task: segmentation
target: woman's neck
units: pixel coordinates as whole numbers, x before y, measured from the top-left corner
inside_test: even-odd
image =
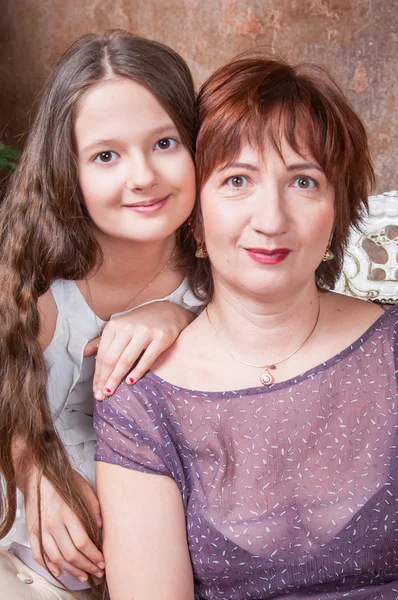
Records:
[[[216,290],[215,299],[208,307],[209,316],[219,337],[226,347],[230,348],[236,357],[255,364],[271,364],[284,359],[298,348],[312,331],[317,320],[321,301],[319,293],[314,282],[310,282],[307,286],[296,292],[292,291],[276,298],[270,299],[243,298],[236,293],[224,288]]]

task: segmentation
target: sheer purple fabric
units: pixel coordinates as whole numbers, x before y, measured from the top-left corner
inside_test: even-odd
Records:
[[[195,580],[196,597],[201,599],[264,600],[288,595],[292,599],[398,599],[398,500],[397,467],[398,460],[397,415],[398,307],[394,307],[381,316],[355,343],[330,360],[292,380],[271,386],[218,393],[184,389],[166,382],[150,371],[132,388],[122,383],[113,396],[96,405],[95,425],[98,437],[96,459],[145,472],[158,473],[172,477],[179,487],[185,506],[188,539]]]

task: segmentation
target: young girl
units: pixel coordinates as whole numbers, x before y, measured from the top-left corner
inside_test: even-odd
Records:
[[[99,545],[100,512],[94,491],[94,432],[92,426],[92,381],[96,359],[83,355],[88,341],[98,337],[111,317],[121,315],[106,326],[99,354],[105,371],[118,355],[122,366],[112,376],[115,384],[144,350],[139,366],[128,376],[131,384],[176,337],[192,318],[193,304],[184,275],[194,251],[186,221],[193,207],[195,192],[193,154],[195,131],[194,85],[188,67],[177,54],[165,46],[119,30],[103,36],[93,35],[83,37],[64,54],[49,80],[16,174],[0,211],[1,285],[0,301],[3,328],[0,343],[1,396],[0,405],[0,468],[4,483],[0,535],[13,553],[0,552],[0,587],[7,587],[7,598],[27,596],[26,583],[31,583],[32,597],[71,598],[47,570],[81,598],[87,598],[92,574],[101,579],[105,568]],[[113,392],[109,384],[96,386],[96,398]]]

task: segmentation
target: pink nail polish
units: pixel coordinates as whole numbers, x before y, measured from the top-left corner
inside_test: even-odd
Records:
[[[128,380],[129,383],[132,384],[133,384],[135,380],[131,377],[129,377]]]
[[[104,391],[109,394],[112,393],[111,389],[107,388],[104,388]]]

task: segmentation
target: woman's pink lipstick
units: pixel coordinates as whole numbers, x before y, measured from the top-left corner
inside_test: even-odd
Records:
[[[280,263],[287,258],[291,251],[286,248],[278,248],[271,250],[260,248],[245,248],[246,251],[251,258],[257,262],[263,264],[271,265]]]
[[[160,210],[164,207],[168,200],[170,196],[170,194],[162,198],[158,198],[147,200],[129,205],[124,205],[124,207],[136,212],[143,213],[152,213],[156,212]]]

